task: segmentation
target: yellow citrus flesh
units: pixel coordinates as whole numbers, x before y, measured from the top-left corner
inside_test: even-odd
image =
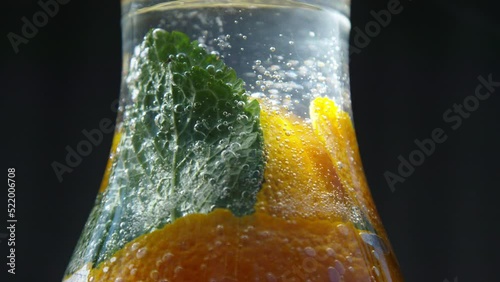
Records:
[[[337,221],[342,221],[342,209],[347,201],[329,155],[320,141],[314,134],[311,126],[292,116],[286,116],[281,112],[274,112],[264,107],[261,111],[261,124],[265,141],[266,163],[264,174],[264,182],[258,197],[256,209],[269,214],[286,218],[292,218],[329,219]]]
[[[367,214],[371,223],[378,232],[385,232],[381,223],[370,193],[363,169],[358,147],[356,136],[352,121],[348,113],[339,108],[331,99],[325,97],[321,97],[313,100],[310,107],[310,112],[314,134],[322,143],[324,148],[329,152],[331,160],[335,165],[336,171],[346,192],[350,193],[350,200],[355,201],[354,205],[362,208]]]
[[[192,214],[179,219],[162,229],[140,237],[128,244],[110,259],[91,272],[92,281],[280,281],[339,281],[329,276],[344,277],[344,281],[370,281],[369,268],[359,245],[359,238],[356,231],[351,225],[322,220],[311,221],[306,219],[286,220],[261,213],[239,218],[232,215],[229,211],[220,209],[208,214]]]
[[[371,212],[370,219],[378,221],[374,226],[386,246],[390,248],[371,200],[362,169],[353,127],[349,115],[341,110],[330,99],[318,98],[311,105],[312,125],[292,116],[263,107],[261,113],[261,123],[265,141],[266,163],[263,186],[257,197],[255,214],[236,218],[230,211],[219,209],[207,214],[193,214],[180,218],[158,230],[141,236],[128,243],[111,258],[92,269],[89,281],[144,281],[332,281],[336,282],[373,281],[402,281],[397,269],[397,263],[391,253],[375,255],[373,249],[362,240],[360,233],[349,221],[348,215],[353,205],[363,204]]]

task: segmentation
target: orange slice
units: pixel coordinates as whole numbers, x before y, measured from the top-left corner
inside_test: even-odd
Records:
[[[266,163],[264,174],[264,181],[256,206],[257,210],[276,216],[287,218],[300,218],[342,220],[342,215],[346,213],[346,202],[345,195],[329,154],[312,130],[311,125],[289,114],[288,117],[285,113],[278,111],[272,111],[263,106],[261,112],[261,124],[265,141]]]
[[[328,98],[322,97],[314,99],[310,106],[310,113],[315,136],[319,139],[328,152],[343,186],[350,195],[351,200],[356,201],[353,205],[360,207],[368,215],[371,222],[377,231],[383,232],[383,228],[371,196],[364,173],[360,156],[355,132],[352,121],[349,114],[336,105],[334,101]]]
[[[345,281],[370,282],[370,268],[363,255],[360,237],[351,225],[321,220],[315,221],[300,219],[289,221],[261,213],[237,218],[229,210],[219,209],[207,214],[192,214],[179,219],[162,229],[139,237],[129,243],[110,259],[91,271],[90,282],[151,281],[186,281],[331,281],[336,282]]]

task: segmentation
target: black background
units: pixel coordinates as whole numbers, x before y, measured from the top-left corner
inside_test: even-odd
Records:
[[[480,75],[500,82],[500,21],[493,5],[486,1],[462,1],[440,0],[435,1],[403,0],[403,12],[393,16],[389,25],[381,30],[360,53],[351,55],[351,83],[354,117],[365,170],[375,200],[407,281],[461,281],[500,281],[498,275],[500,243],[498,200],[500,184],[500,117],[500,88],[481,104],[456,131],[442,118],[444,112],[474,93]],[[60,281],[71,254],[92,206],[105,166],[111,142],[111,133],[72,173],[64,175],[64,181],[60,184],[50,166],[53,161],[64,161],[66,145],[74,147],[83,137],[81,130],[97,128],[103,118],[116,119],[110,106],[119,93],[121,68],[120,1],[73,1],[62,7],[58,14],[15,54],[6,36],[8,32],[20,33],[23,16],[31,17],[39,8],[35,1],[8,1],[2,4],[0,48],[1,156],[3,175],[7,179],[7,167],[15,167],[17,184],[16,276],[6,275],[6,240],[0,243],[0,277],[0,281]],[[408,156],[416,147],[413,140],[429,138],[433,129],[444,128],[448,138],[404,183],[398,183],[393,193],[384,179],[385,170],[396,172],[399,155]],[[352,26],[363,29],[373,18],[370,12],[387,8],[387,0],[365,1],[354,0],[352,4]],[[7,184],[1,190],[0,233],[5,233]]]

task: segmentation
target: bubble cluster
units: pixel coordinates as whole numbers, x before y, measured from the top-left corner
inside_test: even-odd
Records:
[[[255,157],[255,151],[245,151],[244,144],[233,136],[248,136],[252,132],[237,132],[238,123],[250,123],[254,121],[252,116],[241,112],[248,105],[241,100],[227,101],[235,111],[225,111],[212,120],[193,117],[186,113],[211,107],[207,103],[195,102],[188,105],[181,103],[161,104],[156,100],[144,110],[143,114],[131,118],[125,110],[124,119],[132,121],[130,132],[140,132],[142,124],[153,125],[149,135],[165,137],[176,129],[175,119],[193,119],[188,128],[196,135],[204,138],[191,143],[177,144],[174,136],[162,143],[146,138],[140,141],[125,138],[121,150],[129,149],[136,154],[115,165],[115,175],[110,176],[111,182],[124,182],[119,176],[136,177],[145,173],[156,177],[140,179],[135,187],[136,191],[126,197],[109,189],[104,206],[111,207],[118,201],[131,201],[124,208],[134,213],[122,215],[122,223],[116,224],[110,220],[96,224],[100,229],[115,228],[120,232],[109,237],[119,246],[125,246],[121,257],[115,256],[104,262],[101,269],[104,274],[115,275],[114,282],[121,282],[145,273],[147,279],[163,282],[169,281],[167,277],[179,279],[191,271],[204,273],[221,266],[214,263],[254,250],[260,250],[258,257],[244,256],[237,259],[254,258],[247,263],[259,276],[260,281],[280,281],[292,277],[301,281],[381,281],[390,275],[389,266],[384,263],[384,258],[390,252],[382,237],[366,230],[358,232],[351,223],[365,222],[364,209],[353,207],[356,203],[346,193],[356,194],[355,187],[347,187],[343,192],[334,171],[348,171],[354,158],[328,163],[328,156],[318,149],[319,143],[311,130],[310,102],[317,97],[329,96],[345,109],[349,111],[348,71],[340,53],[342,43],[325,28],[338,27],[331,24],[322,28],[305,26],[299,30],[272,30],[273,26],[265,25],[266,17],[259,16],[259,10],[231,7],[212,14],[203,10],[184,10],[173,13],[161,23],[166,30],[174,30],[178,27],[188,27],[191,39],[197,39],[199,46],[234,68],[237,74],[245,80],[246,95],[259,100],[270,114],[283,118],[272,123],[271,145],[266,148],[266,156],[277,160],[275,169],[265,175],[265,184],[274,186],[264,204],[255,206],[256,214],[270,216],[276,225],[259,226],[259,222],[238,222],[237,229],[226,221],[200,223],[182,238],[164,243],[159,251],[156,246],[148,243],[147,235],[142,243],[129,243],[122,238],[134,238],[143,232],[154,234],[172,222],[154,220],[163,217],[198,219],[191,217],[197,202],[189,200],[194,195],[200,195],[199,202],[215,194],[222,200],[236,197],[241,200],[230,204],[236,206],[258,196],[256,192],[243,191],[233,194],[230,183],[219,176],[231,174],[233,170],[229,164],[237,162],[240,157]],[[179,161],[188,167],[176,177],[165,172],[172,168],[161,166],[168,156],[149,152],[150,148],[160,148],[176,151],[186,148],[190,155]],[[172,197],[167,184],[179,179],[189,179],[194,171],[197,179],[189,188],[179,190],[178,208],[164,200]],[[238,173],[245,175],[245,185],[259,183],[263,171],[240,162]],[[151,50],[135,48],[130,64],[131,69],[137,68],[141,58],[146,58]],[[185,263],[192,258],[196,248],[205,250],[195,268]],[[205,67],[206,72],[220,79],[224,74],[214,64]],[[212,214],[220,212],[220,205],[212,204],[195,212]],[[267,271],[264,261],[273,262],[281,259],[285,267]],[[328,227],[311,230],[303,220],[310,223],[329,222]],[[236,133],[215,141],[209,139],[214,132]],[[131,83],[141,78],[141,73],[131,71],[125,83]],[[141,99],[142,90],[130,89],[130,101]],[[208,281],[230,281],[231,277],[213,274]],[[213,157],[213,151],[221,158],[211,166],[202,160]],[[86,247],[93,250],[100,248],[104,242],[95,240]],[[174,82],[180,85],[185,82],[184,73],[178,73]],[[179,54],[170,58],[187,63],[187,54]],[[292,18],[285,10],[273,15],[281,19]],[[212,236],[200,246],[193,237]],[[124,163],[139,161],[148,165],[128,167]],[[160,38],[165,31],[157,28],[153,33],[153,38]],[[259,34],[267,27],[270,36],[264,37]],[[149,81],[155,90],[161,87],[154,81]],[[321,233],[312,239],[308,237],[319,229]],[[275,255],[280,251],[289,255],[280,257]],[[311,234],[302,234],[299,230],[310,230]],[[161,199],[151,205],[150,198]],[[295,272],[287,273],[291,264]],[[283,230],[275,229],[282,225],[287,227]],[[155,99],[153,94],[144,99]],[[167,90],[163,96],[172,95]],[[266,165],[273,164],[268,158]],[[225,86],[233,87],[228,81]]]

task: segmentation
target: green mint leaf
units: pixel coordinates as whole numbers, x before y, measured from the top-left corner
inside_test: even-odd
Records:
[[[75,255],[83,261],[101,262],[134,238],[167,224],[184,215],[195,213],[208,213],[216,208],[226,208],[238,217],[253,213],[257,193],[261,188],[264,167],[263,138],[259,122],[260,107],[257,101],[250,101],[245,93],[243,81],[237,77],[235,71],[228,67],[217,56],[209,54],[195,42],[191,42],[185,34],[156,29],[147,34],[142,44],[137,47],[131,60],[127,81],[130,99],[124,110],[120,141],[106,191],[98,199]],[[80,248],[83,253],[77,254]]]
[[[158,195],[166,200],[167,211],[160,217],[169,217],[167,222],[190,213],[206,213],[215,208],[227,208],[238,216],[252,213],[257,193],[261,186],[264,157],[262,136],[258,119],[260,109],[257,101],[249,102],[241,79],[237,78],[236,73],[214,55],[210,55],[195,42],[190,42],[187,36],[179,32],[170,33],[158,29],[147,34],[143,44],[136,52],[130,74],[131,82],[129,86],[134,102],[127,112],[124,122],[124,148],[128,148],[132,156],[128,161],[129,176],[126,180],[155,188],[150,190],[162,190]],[[133,160],[137,161],[136,166],[131,165]]]

